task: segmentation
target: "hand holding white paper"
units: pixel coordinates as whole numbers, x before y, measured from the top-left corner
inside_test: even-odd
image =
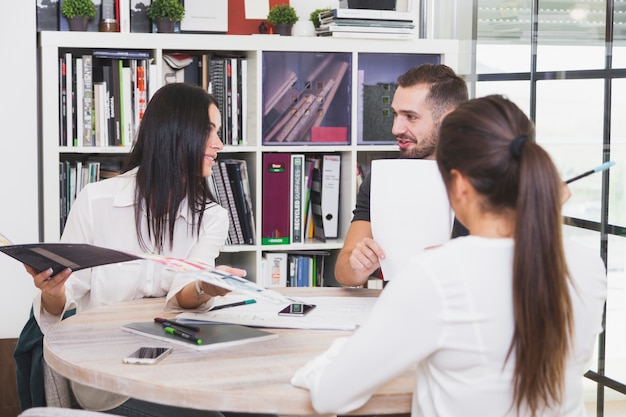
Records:
[[[399,271],[408,258],[422,251],[428,247],[442,244],[450,239],[453,217],[446,191],[435,161],[428,160],[402,159],[372,160],[370,205],[371,211],[371,225],[374,240],[379,244],[385,253],[385,258],[380,261],[385,280],[391,280]]]

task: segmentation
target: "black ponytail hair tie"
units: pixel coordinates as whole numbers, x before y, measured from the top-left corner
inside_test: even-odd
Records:
[[[528,139],[528,136],[525,134],[521,134],[514,138],[510,144],[510,152],[513,157],[514,158],[519,160],[521,155],[521,149],[524,144]]]

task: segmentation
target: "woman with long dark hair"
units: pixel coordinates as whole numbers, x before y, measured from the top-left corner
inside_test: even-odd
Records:
[[[70,243],[86,243],[133,253],[150,252],[177,258],[191,259],[213,266],[229,230],[227,211],[212,199],[207,182],[218,154],[224,147],[219,137],[221,117],[216,100],[202,88],[182,83],[166,84],[155,92],[146,109],[123,173],[115,177],[87,185],[79,194],[71,210],[61,240]],[[33,307],[34,315],[44,334],[48,328],[58,322],[66,311],[76,307],[76,314],[98,306],[147,297],[165,297],[165,309],[196,308],[208,303],[213,296],[226,294],[226,290],[168,270],[153,261],[135,261],[72,272],[69,268],[52,277],[51,270],[38,272],[26,267],[39,291],[35,297]],[[120,415],[221,416],[221,413],[168,407],[97,390],[72,382],[71,386],[78,402],[84,408],[97,411],[108,410]],[[230,272],[242,275],[245,271],[222,266]]]
[[[534,140],[534,125],[515,104],[501,96],[494,95],[465,102],[445,117],[442,123],[436,157],[455,215],[470,231],[470,236],[455,239],[437,248],[426,251],[408,260],[403,272],[393,277],[382,293],[367,322],[350,338],[337,340],[326,353],[310,362],[294,376],[292,383],[311,390],[312,405],[320,413],[344,413],[362,406],[380,386],[416,364],[417,374],[412,410],[414,416],[584,416],[582,377],[591,358],[597,334],[601,331],[601,318],[606,295],[606,281],[604,265],[596,253],[570,242],[563,243],[561,209],[564,186],[550,157]]]

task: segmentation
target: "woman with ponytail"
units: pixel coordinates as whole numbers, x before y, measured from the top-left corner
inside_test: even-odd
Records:
[[[337,339],[327,352],[309,362],[292,379],[293,384],[310,390],[313,407],[320,413],[344,413],[362,406],[379,387],[414,365],[417,373],[412,410],[412,416],[584,416],[582,378],[592,356],[606,297],[605,265],[594,251],[563,241],[561,208],[565,187],[550,157],[534,140],[534,125],[515,104],[501,96],[495,95],[467,101],[445,117],[441,126],[436,158],[455,215],[470,231],[470,236],[455,239],[440,247],[426,251],[408,260],[403,272],[393,277],[381,295],[368,320],[352,337]],[[375,355],[381,358],[381,364],[371,360]]]

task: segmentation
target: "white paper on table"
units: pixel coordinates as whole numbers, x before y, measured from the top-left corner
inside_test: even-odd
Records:
[[[385,253],[385,259],[381,260],[381,267],[385,280],[391,280],[399,271],[408,258],[422,251],[429,246],[439,245],[449,240],[454,217],[449,202],[443,181],[438,170],[436,161],[430,160],[402,159],[372,160],[370,205],[371,211],[371,223],[373,238],[381,247]]]
[[[288,328],[322,330],[354,330],[364,323],[376,301],[378,297],[299,297],[293,301],[317,305],[314,309],[306,315],[301,317],[279,316],[278,312],[290,303],[279,304],[258,300],[256,303],[211,311],[199,312],[189,312],[180,313],[176,318],[179,322],[208,321],[237,324],[257,327],[276,328]],[[226,304],[243,300],[246,296],[230,293],[222,297],[216,297],[215,305]]]

